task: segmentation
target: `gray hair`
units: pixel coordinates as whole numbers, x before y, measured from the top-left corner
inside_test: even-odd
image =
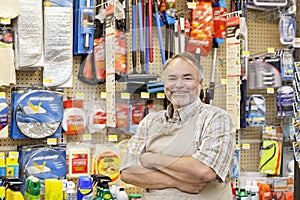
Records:
[[[196,70],[198,73],[198,79],[201,80],[202,80],[204,75],[203,74],[203,70],[199,62],[195,57],[194,55],[188,52],[184,52],[176,54],[166,61],[164,65],[163,74],[162,79],[165,80],[165,72],[167,68],[172,62],[173,60],[177,59],[181,59],[189,63],[193,66],[194,66]]]

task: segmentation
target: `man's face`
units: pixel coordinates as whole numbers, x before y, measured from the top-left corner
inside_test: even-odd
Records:
[[[191,103],[196,100],[199,96],[201,87],[201,83],[198,78],[197,71],[193,65],[180,58],[176,58],[178,59],[173,60],[167,68],[165,74],[165,88],[164,88],[166,96],[173,105],[174,109],[178,109],[179,108],[187,105]]]

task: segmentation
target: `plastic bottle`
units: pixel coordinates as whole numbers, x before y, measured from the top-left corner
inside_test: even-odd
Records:
[[[41,184],[39,179],[33,176],[29,176],[26,180],[25,186],[25,190],[24,199],[27,200],[40,200],[40,194]]]
[[[92,179],[90,177],[86,176],[80,176],[78,180],[78,187],[77,196],[77,200],[81,200],[85,199],[86,200],[90,199],[92,200],[92,187],[93,189],[92,183]]]
[[[259,200],[259,187],[256,185],[252,185],[250,189],[250,193],[251,191],[250,196],[250,200]]]
[[[119,190],[118,194],[117,192],[116,200],[128,200],[129,198],[126,192],[125,193],[125,189],[122,187],[120,187]]]
[[[67,181],[66,187],[67,187],[65,192],[64,193],[64,200],[77,200],[77,194],[75,188],[76,187],[74,182],[72,181]]]
[[[249,195],[245,190],[246,189],[240,189],[240,191],[238,191],[237,195],[239,200],[248,200],[248,196],[249,198],[248,194]]]

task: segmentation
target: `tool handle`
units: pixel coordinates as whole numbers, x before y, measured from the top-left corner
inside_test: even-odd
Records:
[[[135,0],[132,0],[132,51],[136,51],[136,7]]]
[[[152,17],[153,13],[152,8],[152,0],[148,0],[148,35],[149,41],[148,39],[149,45],[148,43],[149,47],[149,60],[152,64],[153,60],[153,48],[152,31],[152,19],[153,21]]]
[[[130,30],[130,22],[129,7],[129,0],[125,0],[125,28],[126,32],[129,32]]]
[[[144,42],[143,25],[143,13],[142,4],[141,0],[139,0],[138,3],[138,17],[139,27],[139,31],[140,51],[141,55],[140,53],[140,62],[142,66],[144,63]]]
[[[178,21],[176,18],[174,28],[174,53],[177,54],[179,53],[179,41],[178,26]]]
[[[156,0],[154,0],[155,17],[155,20],[157,28],[159,40],[160,50],[162,60],[162,64],[165,64],[165,54],[164,50],[163,43],[162,33],[160,25],[160,18],[158,9],[158,5]]]
[[[132,60],[133,70],[133,74],[136,74],[137,73],[136,68],[136,60],[137,60],[136,56],[137,58],[136,51],[132,51]]]

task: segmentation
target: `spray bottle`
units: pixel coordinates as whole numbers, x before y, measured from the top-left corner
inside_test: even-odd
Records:
[[[33,176],[29,176],[26,180],[25,186],[25,190],[24,199],[27,200],[40,200],[40,194],[41,184],[39,179]]]
[[[97,189],[97,191],[96,195],[93,200],[114,200],[111,193],[109,189],[109,185],[108,183],[112,181],[110,177],[102,175],[93,175],[93,181],[94,185],[96,185]]]
[[[17,178],[5,178],[3,182],[3,184],[6,188],[5,197],[5,199],[10,200],[24,200],[23,196],[20,190],[20,186],[23,184],[21,180]]]

